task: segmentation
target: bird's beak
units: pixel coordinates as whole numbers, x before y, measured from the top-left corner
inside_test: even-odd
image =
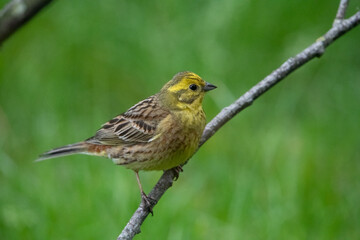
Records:
[[[216,86],[207,82],[206,83],[203,89],[204,89],[205,92],[212,90],[218,87],[216,87]]]

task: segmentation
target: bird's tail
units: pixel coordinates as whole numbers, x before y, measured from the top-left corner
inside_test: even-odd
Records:
[[[48,159],[53,158],[70,155],[80,153],[86,153],[90,145],[85,142],[80,142],[78,143],[68,145],[53,149],[40,155],[38,159],[35,161],[42,161]]]

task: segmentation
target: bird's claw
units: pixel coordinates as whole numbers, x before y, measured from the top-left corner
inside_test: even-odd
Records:
[[[177,166],[172,169],[174,173],[174,177],[173,180],[176,181],[179,177],[180,172],[183,172],[183,169],[181,165],[179,165]]]
[[[141,192],[141,196],[143,205],[143,208],[151,213],[153,217],[153,207],[157,202],[156,200],[152,198],[147,196],[144,192]]]

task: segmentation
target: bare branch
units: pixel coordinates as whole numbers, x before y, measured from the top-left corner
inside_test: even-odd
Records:
[[[320,57],[331,43],[344,34],[349,31],[360,23],[360,10],[355,15],[334,25],[325,35],[321,37],[314,43],[305,49],[294,57],[290,58],[286,61],[277,69],[253,87],[237,100],[235,102],[221,110],[219,114],[212,119],[207,125],[204,131],[199,147],[207,141],[212,136],[227,122],[231,119],[238,113],[252,104],[255,100],[288,75],[309,61],[316,57]],[[129,222],[118,237],[118,240],[132,239],[136,234],[140,233],[140,226],[149,214],[149,213],[141,204],[131,218]],[[172,186],[174,174],[172,170],[167,170],[161,177],[150,193],[149,196],[155,200],[158,201],[168,188]],[[341,0],[340,8],[344,15],[348,1]]]
[[[144,210],[144,206],[142,202],[129,221],[117,239],[119,240],[123,240],[132,239],[136,234],[141,233],[140,228],[143,222],[149,214],[150,212],[146,210]],[[157,201],[158,201],[165,192],[166,190],[172,186],[173,180],[175,176],[173,171],[169,170],[171,171],[166,171],[159,180],[155,186],[148,195],[148,197],[149,197]]]
[[[0,45],[12,34],[20,27],[26,23],[30,19],[35,15],[44,7],[52,1],[50,0],[13,0],[7,4],[0,12]]]
[[[314,43],[305,49],[294,57],[290,58],[268,76],[253,87],[231,105],[221,110],[222,111],[208,123],[204,131],[201,141],[200,146],[216,132],[221,127],[238,113],[253,103],[253,101],[268,90],[273,86],[292,72],[302,66],[302,65],[316,57],[320,57],[324,52],[326,47],[327,47],[334,41],[360,23],[360,11],[350,18],[331,28],[325,35],[321,37]]]

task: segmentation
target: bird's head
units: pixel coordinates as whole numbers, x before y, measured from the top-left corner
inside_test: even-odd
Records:
[[[176,74],[168,83],[164,85],[160,92],[160,96],[163,101],[163,103],[172,109],[197,109],[201,107],[203,98],[206,92],[212,90],[217,87],[205,81],[199,76],[193,72],[185,71]]]

